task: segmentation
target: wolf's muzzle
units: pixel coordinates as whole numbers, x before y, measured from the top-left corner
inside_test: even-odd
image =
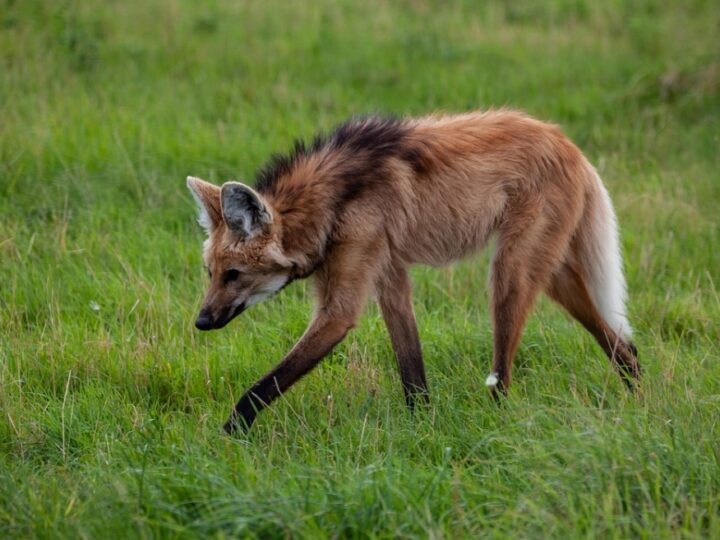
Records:
[[[224,327],[233,319],[244,311],[247,305],[243,302],[231,310],[225,310],[222,315],[214,320],[209,310],[202,309],[194,325],[200,330],[206,331],[214,329],[219,329]]]

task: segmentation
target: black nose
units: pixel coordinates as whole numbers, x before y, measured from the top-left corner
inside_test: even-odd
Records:
[[[213,326],[213,322],[210,316],[205,313],[201,312],[196,321],[195,326],[200,330],[210,330]]]

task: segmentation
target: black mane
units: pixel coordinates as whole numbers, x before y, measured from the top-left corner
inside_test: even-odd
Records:
[[[392,156],[403,156],[407,154],[406,141],[408,126],[404,120],[392,117],[367,116],[354,118],[338,126],[329,134],[316,135],[309,145],[300,140],[295,141],[293,148],[289,154],[277,154],[271,157],[265,166],[257,173],[255,187],[260,193],[272,193],[281,178],[291,172],[299,161],[321,150],[346,150],[354,154],[362,154],[367,165],[366,169],[381,167],[385,159]],[[356,171],[353,176],[365,176],[369,170]]]

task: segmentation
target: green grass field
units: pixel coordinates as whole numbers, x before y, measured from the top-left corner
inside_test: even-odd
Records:
[[[703,538],[720,537],[720,38],[720,7],[713,1],[591,0],[444,2],[430,0],[293,2],[0,0],[0,538],[246,537],[291,538]],[[508,105],[558,123],[599,168],[619,213],[630,293],[630,313],[645,374],[641,396],[630,396],[591,337],[544,298],[526,328],[507,402],[497,408],[483,387],[492,355],[486,288],[488,253],[448,269],[415,269],[415,303],[431,386],[432,407],[413,418],[407,414],[390,344],[377,308],[370,306],[359,328],[316,370],[261,416],[249,435],[229,439],[219,429],[237,398],[288,351],[310,317],[311,284],[299,282],[218,332],[201,334],[192,327],[206,283],[200,249],[203,238],[184,178],[190,173],[216,182],[249,179],[269,155],[359,112],[421,114]]]

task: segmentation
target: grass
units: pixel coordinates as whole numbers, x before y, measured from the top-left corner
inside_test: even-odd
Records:
[[[1,0],[0,19],[0,536],[7,538],[367,537],[704,538],[720,536],[720,352],[720,240],[717,209],[720,202],[720,44],[717,38],[720,11],[713,2],[551,0],[547,2],[323,1],[315,3],[154,0],[150,2]],[[488,255],[443,270],[415,269],[415,302],[431,385],[432,409],[413,418],[406,413],[388,339],[376,308],[370,307],[361,325],[322,365],[261,416],[249,436],[229,439],[219,429],[235,399],[289,349],[310,316],[310,293],[303,282],[243,316],[224,331],[200,335],[192,326],[205,284],[200,255],[202,236],[184,179],[190,173],[218,181],[250,178],[271,153],[353,114],[369,111],[408,114],[509,105],[559,123],[597,165],[613,197],[620,219],[631,296],[630,312],[645,373],[642,396],[629,396],[589,336],[544,299],[529,323],[516,361],[514,385],[505,405],[496,408],[483,388],[492,352],[485,288]]]

